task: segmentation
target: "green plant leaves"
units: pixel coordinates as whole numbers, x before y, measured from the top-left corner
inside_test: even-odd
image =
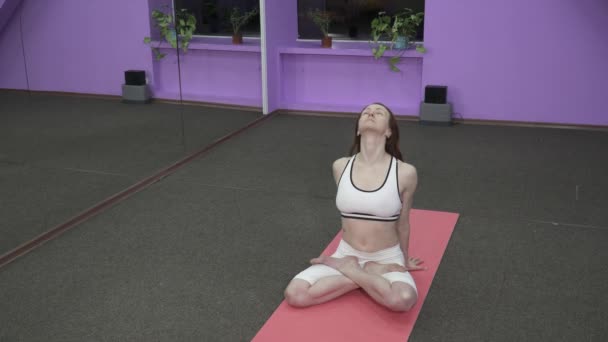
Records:
[[[379,45],[379,46],[374,54],[375,58],[378,59],[383,56],[386,50],[387,50],[387,46],[383,44],[381,45]]]
[[[387,50],[392,50],[394,45],[397,41],[399,36],[403,36],[413,41],[417,32],[417,28],[422,23],[424,12],[414,13],[410,8],[404,8],[402,11],[392,16],[387,15],[386,12],[379,12],[377,16],[371,21],[371,33],[373,45],[372,49],[372,53],[376,60],[382,57]],[[403,50],[399,55],[388,58],[389,66],[392,71],[400,71],[396,65],[399,61],[404,52]],[[416,50],[421,53],[427,52],[422,45],[416,47]],[[390,43],[381,42],[384,37]]]
[[[159,52],[161,51],[157,48],[152,48],[152,50],[154,54],[155,59],[158,61],[165,57],[166,55],[166,54]]]
[[[398,72],[401,70],[395,65],[399,62],[400,58],[399,56],[394,56],[389,59],[389,63],[391,71]]]
[[[196,29],[196,18],[186,10],[182,9],[176,13],[175,18],[173,16],[171,8],[164,6],[165,12],[156,9],[152,11],[152,19],[153,17],[155,27],[157,27],[162,40],[163,38],[173,48],[177,48],[179,44],[183,51],[187,52],[188,47],[191,40]],[[156,60],[160,60],[166,56],[166,54],[160,52],[159,47],[153,47],[154,56]],[[150,37],[144,37],[144,43],[149,44],[153,42]],[[181,38],[178,42],[178,33]]]
[[[316,8],[314,10],[309,8],[307,15],[322,32],[326,37],[329,36],[329,27],[333,20],[333,18],[330,12],[324,11]]]
[[[256,7],[250,11],[245,12],[241,15],[240,9],[238,7],[234,7],[231,13],[230,18],[231,23],[233,27],[233,33],[237,35],[241,27],[249,22],[254,16],[258,14],[258,8]]]

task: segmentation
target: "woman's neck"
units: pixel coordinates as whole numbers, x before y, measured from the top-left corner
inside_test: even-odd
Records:
[[[366,134],[364,137],[362,134],[360,141],[360,151],[358,159],[359,160],[366,164],[374,164],[385,160],[387,155],[388,155],[385,150],[386,138],[381,135],[370,135]]]

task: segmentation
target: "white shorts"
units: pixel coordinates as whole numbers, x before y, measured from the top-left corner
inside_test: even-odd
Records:
[[[361,266],[370,261],[373,261],[382,264],[398,264],[404,267],[405,263],[404,256],[399,244],[389,248],[374,252],[368,252],[360,251],[351,246],[346,241],[341,240],[336,251],[332,256],[338,258],[349,256],[354,256],[358,259]],[[322,264],[317,264],[310,267],[296,275],[293,279],[301,279],[307,281],[312,285],[322,278],[337,275],[342,275],[338,270]],[[417,291],[417,289],[413,278],[409,272],[390,272],[381,275],[391,283],[399,281],[408,284]]]

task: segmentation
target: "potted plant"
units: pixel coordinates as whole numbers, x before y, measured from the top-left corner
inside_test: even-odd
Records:
[[[155,26],[160,31],[160,39],[157,43],[157,45],[152,47],[156,60],[160,60],[166,56],[166,54],[160,52],[159,48],[163,39],[174,48],[180,47],[184,53],[186,53],[190,42],[196,29],[196,18],[186,10],[182,9],[176,12],[176,16],[174,19],[171,9],[165,6],[165,10],[152,10],[152,16]],[[153,42],[151,37],[144,37],[144,43],[151,45]],[[178,33],[181,38],[178,42],[177,37]]]
[[[331,23],[333,19],[331,13],[317,8],[315,10],[311,9],[307,12],[308,16],[322,32],[323,34],[322,42],[321,46],[324,48],[332,48],[332,37],[329,36],[329,28]]]
[[[243,40],[242,32],[240,31],[241,27],[248,23],[254,16],[258,14],[258,10],[257,7],[247,12],[241,13],[239,7],[234,7],[232,13],[231,11],[230,19],[232,26],[233,30],[233,34],[232,39],[233,44],[242,44]]]
[[[372,52],[376,60],[381,58],[387,50],[393,50],[393,48],[399,50],[398,55],[394,56],[389,59],[389,64],[392,71],[399,71],[396,65],[407,49],[412,45],[411,41],[415,38],[417,30],[422,22],[424,14],[423,12],[415,13],[409,8],[405,8],[403,11],[398,13],[393,16],[387,15],[386,12],[380,12],[377,17],[372,20],[371,26],[372,44]],[[423,54],[426,50],[422,44],[416,44],[416,50]]]

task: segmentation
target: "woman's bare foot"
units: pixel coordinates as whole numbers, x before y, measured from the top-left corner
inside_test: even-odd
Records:
[[[341,258],[337,258],[328,256],[319,256],[321,257],[311,259],[310,264],[323,264],[333,268],[341,272],[346,269],[360,268],[357,258],[353,256],[349,256]]]
[[[407,271],[405,267],[395,263],[391,264],[382,264],[372,261],[368,261],[370,262],[365,263],[364,268],[365,271],[371,274],[380,275],[391,272],[405,272]]]

